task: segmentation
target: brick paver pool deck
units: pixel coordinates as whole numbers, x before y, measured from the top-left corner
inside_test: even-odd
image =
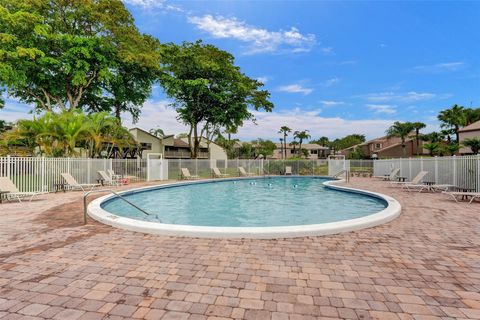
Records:
[[[78,192],[51,194],[31,203],[9,203],[0,205],[0,319],[280,319],[480,319],[480,204],[458,204],[439,194],[410,193],[387,187],[385,183],[357,177],[349,185],[392,195],[404,206],[401,216],[388,224],[365,230],[330,236],[267,240],[219,240],[155,236],[112,228],[90,220],[87,226],[82,225],[82,195]]]

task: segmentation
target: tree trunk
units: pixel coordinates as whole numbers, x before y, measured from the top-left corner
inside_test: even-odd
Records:
[[[119,122],[120,125],[121,123],[121,109],[120,105],[116,104],[115,105],[115,116]]]
[[[459,142],[460,144],[459,137],[459,126],[455,126],[456,141],[458,145]]]

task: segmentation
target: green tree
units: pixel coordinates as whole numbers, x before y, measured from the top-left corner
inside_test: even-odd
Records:
[[[444,142],[444,134],[442,133],[436,132],[432,132],[428,134],[423,134],[421,138],[422,140],[427,141],[434,143]]]
[[[287,157],[287,147],[286,149],[287,143],[287,138],[288,134],[292,132],[292,129],[287,126],[282,126],[278,132],[278,133],[283,134],[283,154],[282,156],[285,160]]]
[[[401,139],[402,151],[403,157],[406,157],[406,139],[409,135],[415,128],[413,124],[414,123],[408,122],[402,123],[397,121],[389,128],[388,128],[386,132],[388,137],[398,137]]]
[[[311,138],[310,134],[309,133],[308,134],[309,130],[305,130],[301,131],[295,131],[294,133],[294,137],[299,140],[299,149],[301,153],[302,148],[302,144],[304,140]]]
[[[428,143],[425,143],[423,146],[423,148],[427,149],[429,151],[429,155],[432,156],[433,156],[439,151],[440,145],[438,142],[432,142]]]
[[[82,149],[86,150],[88,156],[93,157],[102,157],[102,151],[106,151],[106,157],[112,156],[112,151],[114,147],[121,149],[127,147],[136,146],[136,143],[126,128],[120,126],[118,120],[111,115],[105,112],[87,115],[78,110],[72,110],[59,113],[47,112],[43,115],[39,117],[35,117],[31,120],[19,120],[11,131],[6,132],[3,136],[8,145],[21,145],[27,148],[33,154],[56,157],[65,156],[74,157],[80,155]]]
[[[273,155],[274,150],[276,149],[276,144],[269,140],[264,140],[260,138],[252,142],[253,146],[254,144],[255,150],[255,158],[259,157],[260,155],[263,159],[267,159],[267,157]]]
[[[480,137],[475,137],[471,138],[468,138],[464,139],[463,144],[464,145],[468,147],[470,147],[471,151],[475,154],[478,155],[480,151]]]
[[[160,83],[164,88],[167,96],[174,99],[173,107],[177,110],[179,120],[190,128],[188,137],[192,158],[197,158],[200,140],[208,126],[214,126],[218,128],[236,128],[242,125],[244,121],[254,119],[253,115],[248,109],[271,111],[274,105],[268,100],[270,95],[268,91],[259,89],[263,86],[259,81],[250,78],[243,74],[238,67],[234,65],[234,57],[227,52],[221,50],[212,45],[207,45],[199,41],[193,43],[186,42],[179,46],[172,44],[165,46],[162,59],[164,70],[160,77]]]
[[[153,128],[149,130],[149,133],[159,138],[163,138],[165,135],[164,130],[163,130],[160,128]]]
[[[150,90],[136,84],[143,81],[151,68],[159,68],[159,49],[152,50],[151,39],[140,34],[134,24],[133,18],[120,0],[92,0],[74,1],[52,0],[0,0],[0,27],[1,33],[0,85],[8,88],[8,94],[25,103],[34,105],[37,109],[51,111],[56,109],[69,110],[80,108],[94,109],[94,111],[118,108],[129,109],[131,104],[138,105],[139,100],[138,95]]]
[[[467,115],[464,107],[455,104],[449,109],[444,110],[440,112],[438,116],[438,120],[441,121],[441,127],[449,130],[455,134],[457,144],[459,141],[459,132],[458,134],[459,129],[467,124]]]
[[[420,130],[426,127],[426,124],[421,122],[415,122],[412,124],[415,131],[416,150],[417,156],[419,156],[420,150],[420,138],[421,140]]]
[[[325,147],[329,145],[329,138],[325,136],[320,137],[319,139],[310,141],[310,143],[317,144],[322,146]]]

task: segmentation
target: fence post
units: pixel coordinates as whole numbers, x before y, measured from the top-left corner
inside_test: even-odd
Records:
[[[478,155],[477,156],[477,174],[475,175],[476,177],[476,191],[479,192],[480,192],[480,177],[479,179],[480,173],[480,154]]]
[[[409,163],[409,180],[413,179],[412,178],[412,160],[410,156],[409,158],[408,161],[409,159],[408,165]]]
[[[7,155],[7,167],[6,174],[7,172],[7,176],[10,180],[11,174],[11,156],[9,155]]]
[[[452,157],[453,161],[453,183],[451,184],[456,185],[457,185],[456,180],[457,182],[457,163],[455,155]],[[464,187],[466,187],[465,185]]]
[[[91,159],[89,158],[87,158],[87,162],[88,160],[87,165],[88,170],[87,173],[88,179],[87,183],[91,183]]]
[[[48,186],[46,189],[45,186],[45,158],[46,157],[42,156],[41,161],[41,187],[42,187],[41,191],[48,191]],[[33,189],[32,191],[34,191]]]
[[[438,176],[438,158],[436,155],[434,159],[435,175],[435,179],[434,179],[436,184],[438,184],[439,181]]]

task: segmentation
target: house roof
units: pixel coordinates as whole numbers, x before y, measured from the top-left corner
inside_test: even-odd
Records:
[[[150,136],[155,138],[159,140],[162,140],[162,138],[160,138],[154,135],[149,132],[137,127],[133,127],[135,128],[130,128],[129,130],[130,132],[134,130],[137,130]],[[168,137],[169,136],[164,136],[164,138]]]
[[[460,129],[459,132],[476,131],[480,131],[480,121],[478,121]]]
[[[172,146],[176,147],[185,148],[189,148],[189,144],[181,139],[175,138],[174,141],[174,145]]]

